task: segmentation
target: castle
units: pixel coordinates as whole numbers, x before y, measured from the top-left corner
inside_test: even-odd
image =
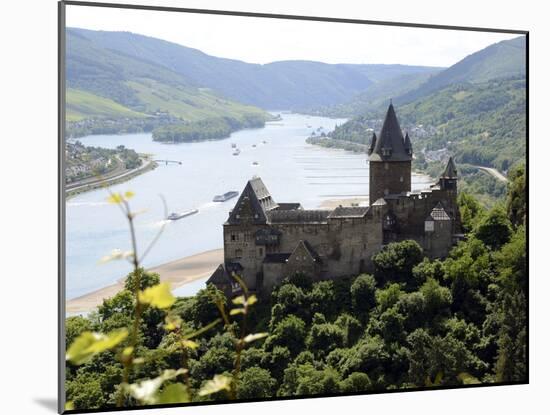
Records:
[[[393,105],[389,105],[379,136],[373,135],[368,151],[369,175],[369,206],[338,207],[333,210],[306,210],[298,203],[276,203],[260,178],[252,178],[246,185],[223,227],[224,245],[224,263],[219,265],[208,281],[231,297],[241,288],[230,275],[237,274],[244,280],[250,290],[262,293],[269,293],[273,286],[285,278],[296,273],[308,275],[317,280],[356,275],[360,273],[372,271],[372,256],[390,242],[412,239],[418,242],[429,258],[445,257],[461,232],[461,224],[457,201],[457,170],[451,157],[437,183],[426,190],[411,192],[411,166],[413,151],[408,133],[403,136]]]

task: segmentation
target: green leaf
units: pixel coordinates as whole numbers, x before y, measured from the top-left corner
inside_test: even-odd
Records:
[[[243,308],[235,308],[230,310],[230,315],[234,315],[243,314],[245,313],[245,309]]]
[[[253,293],[252,295],[250,295],[246,300],[244,295],[239,296],[234,298],[232,301],[235,305],[243,305],[245,304],[249,306],[252,305],[258,301],[256,296]]]
[[[480,384],[481,382],[475,377],[466,372],[462,372],[457,375],[457,377],[462,383],[466,385],[471,384]]]
[[[118,204],[122,203],[124,199],[122,195],[119,193],[112,193],[107,199],[108,202],[114,204]]]
[[[157,403],[161,404],[178,403],[183,403],[190,402],[189,395],[186,386],[180,383],[175,383],[165,387],[162,392],[158,395]]]
[[[96,355],[104,351],[114,348],[128,336],[128,330],[124,328],[105,334],[86,331],[80,334],[74,341],[67,351],[65,359],[76,365],[80,365],[89,361]]]
[[[155,378],[145,380],[132,384],[126,384],[125,387],[126,391],[134,398],[140,402],[146,404],[155,404],[158,400],[157,392],[162,385],[164,381],[172,379],[179,375],[188,372],[184,369],[174,370],[170,369],[164,371],[161,375]]]
[[[199,347],[199,344],[191,340],[182,340],[182,344],[183,346],[191,349],[195,349]]]
[[[245,299],[244,295],[240,295],[242,296],[238,296],[232,299],[233,304],[238,305],[244,305],[245,301]]]
[[[165,309],[170,307],[175,303],[176,299],[171,292],[169,283],[164,282],[154,286],[147,288],[139,293],[139,301],[143,304],[148,304],[152,306],[156,307],[160,309]]]
[[[262,333],[250,334],[245,337],[244,337],[243,341],[246,343],[248,343],[264,338],[268,336],[268,333],[264,333],[266,332]]]
[[[166,323],[164,327],[166,331],[172,331],[181,328],[182,324],[183,323],[181,318],[177,315],[174,315],[170,314],[166,316],[165,321]]]
[[[204,386],[203,386],[199,392],[199,396],[205,396],[213,394],[219,392],[223,390],[230,391],[231,378],[225,375],[215,375],[212,380],[208,380]]]

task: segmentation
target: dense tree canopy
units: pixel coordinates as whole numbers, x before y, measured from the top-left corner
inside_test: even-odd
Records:
[[[526,332],[527,274],[525,229],[521,221],[511,221],[518,212],[497,207],[488,212],[467,196],[461,196],[461,212],[468,211],[470,231],[464,241],[459,242],[446,259],[432,260],[426,258],[417,242],[405,241],[390,244],[373,257],[376,275],[362,274],[354,277],[320,281],[301,276],[292,277],[274,289],[271,296],[260,297],[245,327],[249,333],[266,331],[266,337],[246,345],[240,357],[240,371],[235,393],[237,398],[249,399],[279,396],[344,393],[482,382],[512,382],[526,380]],[[179,317],[187,330],[205,329],[192,343],[192,347],[184,347],[176,332],[166,332],[166,311],[148,306],[144,308],[137,348],[144,361],[130,374],[130,383],[157,376],[167,369],[179,369],[185,359],[189,368],[189,387],[195,399],[227,399],[228,392],[223,389],[199,398],[196,393],[217,375],[231,376],[235,373],[237,340],[242,321],[238,314],[231,324],[208,325],[219,318],[219,307],[231,307],[231,303],[212,286],[191,297],[177,299],[169,312]],[[67,394],[78,409],[114,406],[123,368],[116,352],[106,352],[81,365],[67,364]],[[131,274],[126,282],[126,289],[109,299],[87,317],[71,317],[67,319],[67,340],[69,344],[85,331],[109,331],[132,326],[132,317],[134,278]],[[156,284],[159,277],[142,272],[144,277],[140,280],[141,288]],[[521,195],[510,196],[510,205],[521,205]],[[166,396],[183,387],[166,385]]]

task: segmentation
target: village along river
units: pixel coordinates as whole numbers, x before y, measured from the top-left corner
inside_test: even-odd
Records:
[[[304,208],[315,209],[325,200],[368,196],[368,167],[366,155],[308,145],[305,141],[313,130],[328,132],[346,120],[282,113],[282,120],[267,123],[264,128],[239,131],[222,140],[175,144],[164,144],[153,141],[150,133],[121,135],[97,135],[78,138],[84,145],[111,148],[122,145],[142,153],[153,154],[154,159],[181,161],[181,164],[161,164],[154,170],[112,187],[112,192],[132,190],[136,195],[130,200],[133,211],[144,211],[136,217],[136,229],[139,251],[143,251],[161,226],[164,219],[164,209],[159,194],[165,198],[170,213],[198,209],[199,213],[168,223],[161,237],[142,265],[147,268],[206,251],[223,247],[222,226],[238,198],[234,198],[222,203],[211,202],[214,196],[232,190],[240,192],[251,177],[260,176],[276,202],[300,202]],[[131,250],[127,222],[117,206],[107,203],[107,190],[101,189],[82,194],[68,200],[66,210],[66,291],[68,300],[108,285],[125,276],[132,269],[126,261],[112,261],[101,265],[98,261],[114,249]],[[192,294],[205,285],[203,280],[175,289],[176,294]],[[431,181],[427,176],[413,175],[412,182],[413,189],[426,188]],[[233,143],[241,150],[239,155],[233,156]]]

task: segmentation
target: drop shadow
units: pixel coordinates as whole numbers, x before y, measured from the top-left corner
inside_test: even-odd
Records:
[[[57,413],[57,399],[51,398],[35,398],[34,401],[35,402],[41,406],[55,413]]]

